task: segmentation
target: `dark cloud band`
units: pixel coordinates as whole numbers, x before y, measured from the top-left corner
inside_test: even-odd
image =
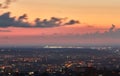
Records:
[[[80,22],[76,20],[71,20],[67,22],[67,21],[64,20],[64,18],[51,17],[51,19],[50,20],[46,19],[41,20],[40,18],[36,18],[34,22],[36,23],[34,25],[30,24],[27,20],[28,19],[27,14],[24,14],[20,16],[16,19],[15,17],[10,17],[10,12],[6,12],[8,13],[5,13],[1,15],[0,16],[0,27],[20,27],[35,28],[43,28],[56,27],[70,25],[78,24]]]

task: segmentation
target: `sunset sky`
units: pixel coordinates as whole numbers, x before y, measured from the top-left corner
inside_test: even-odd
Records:
[[[0,0],[0,46],[31,46],[50,45],[120,45],[120,0]]]

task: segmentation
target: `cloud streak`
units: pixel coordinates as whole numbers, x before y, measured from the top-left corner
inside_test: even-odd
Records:
[[[5,9],[8,8],[12,1],[13,2],[17,0],[4,0],[4,2],[2,3],[0,3],[0,7],[1,9]]]
[[[97,31],[93,33],[89,33],[81,35],[76,34],[78,35],[71,35],[71,39],[72,37],[76,37],[76,36],[80,39],[111,39],[115,40],[116,39],[120,39],[120,29],[119,28],[117,29],[115,28],[116,26],[112,24],[113,25],[109,28],[111,29],[107,29],[109,30],[102,33],[98,31]]]
[[[70,25],[78,23],[79,25],[80,22],[76,20],[71,20],[67,23],[64,24],[66,25]]]
[[[0,32],[13,32],[10,30],[0,30]]]
[[[115,27],[115,25],[113,23],[112,26],[109,30],[110,32],[114,31]]]
[[[24,14],[20,16],[16,19],[16,17],[10,17],[10,12],[5,12],[7,13],[2,13],[4,14],[0,15],[0,27],[20,27],[35,28],[45,28],[56,27],[70,25],[78,24],[80,22],[76,20],[73,20],[65,21],[64,18],[51,17],[51,19],[47,20],[49,19],[45,19],[41,20],[40,18],[36,18],[34,21],[35,24],[33,25],[27,21],[28,17],[27,14]]]

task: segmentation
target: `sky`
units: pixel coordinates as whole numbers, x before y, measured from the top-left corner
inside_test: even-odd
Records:
[[[120,45],[120,22],[119,24],[120,12],[120,0],[0,0],[0,46],[30,46],[51,45],[100,45]]]

